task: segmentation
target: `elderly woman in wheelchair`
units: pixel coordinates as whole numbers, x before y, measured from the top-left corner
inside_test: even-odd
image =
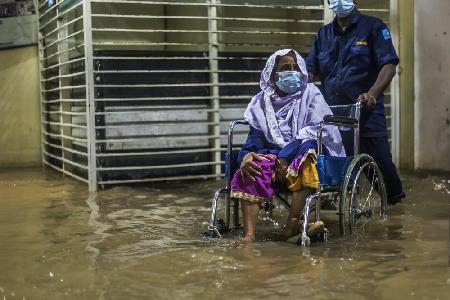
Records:
[[[286,240],[298,234],[301,222],[300,217],[303,210],[303,240],[306,240],[307,223],[311,202],[315,199],[320,200],[324,185],[319,181],[319,173],[317,167],[317,154],[328,157],[345,159],[344,163],[337,161],[344,173],[349,163],[360,166],[364,159],[354,162],[345,157],[345,152],[338,126],[346,125],[357,129],[359,124],[357,119],[333,117],[331,111],[318,88],[312,83],[308,83],[307,71],[304,60],[294,49],[283,49],[276,52],[270,56],[261,75],[260,83],[261,91],[253,97],[244,114],[245,120],[240,124],[250,124],[250,130],[246,142],[242,147],[237,158],[239,167],[232,176],[228,174],[227,187],[217,192],[214,202],[209,231],[220,235],[216,221],[217,199],[222,192],[227,194],[227,205],[226,228],[229,224],[230,198],[235,200],[235,209],[240,201],[244,231],[243,241],[251,242],[255,240],[256,225],[261,204],[279,191],[292,191],[292,200],[283,236]],[[384,187],[376,163],[371,170],[354,167],[346,177],[346,191],[355,186],[354,180],[362,172],[372,180],[372,190],[375,185],[378,192],[383,192]],[[228,158],[232,159],[232,134],[233,126],[240,121],[236,121],[230,125],[228,151]],[[316,204],[316,222],[320,207]],[[326,161],[326,165],[330,165],[330,161]],[[359,186],[355,193],[360,191]]]
[[[325,101],[318,88],[313,84],[308,82],[306,67],[303,58],[294,50],[288,49],[275,52],[268,60],[262,73],[260,82],[261,92],[254,96],[247,108],[244,115],[250,126],[250,133],[239,154],[238,160],[240,167],[234,175],[231,185],[231,197],[240,199],[242,208],[244,231],[243,240],[250,242],[255,240],[256,224],[261,202],[272,196],[277,186],[282,189],[286,188],[293,192],[291,207],[283,237],[287,239],[298,233],[299,222],[298,218],[305,204],[306,198],[318,189],[318,173],[315,165],[316,159],[316,150],[317,127],[325,115],[331,115],[331,111]],[[339,132],[336,127],[325,128],[323,143],[328,153],[334,156],[346,156]]]

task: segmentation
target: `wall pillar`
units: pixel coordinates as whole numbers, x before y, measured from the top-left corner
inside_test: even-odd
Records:
[[[414,0],[403,0],[398,2],[398,15],[397,15],[399,27],[399,49],[400,64],[398,68],[398,73],[400,84],[400,96],[399,115],[400,119],[399,154],[398,168],[403,169],[410,170],[414,169]]]
[[[414,155],[416,169],[450,171],[450,91],[449,87],[450,77],[448,70],[450,63],[449,51],[450,47],[450,1],[434,0],[416,0],[414,7],[415,73],[415,103],[414,108],[415,128]]]

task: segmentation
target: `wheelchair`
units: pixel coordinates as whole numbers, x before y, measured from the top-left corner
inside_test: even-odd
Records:
[[[360,114],[363,105],[359,100],[356,104],[348,105],[329,106],[334,114],[325,116],[318,126],[317,137],[318,152],[317,161],[317,166],[319,178],[319,186],[316,192],[307,198],[305,206],[298,219],[303,221],[301,236],[297,242],[303,246],[309,246],[312,240],[328,241],[329,230],[325,228],[316,236],[311,236],[308,231],[308,226],[312,213],[315,222],[320,221],[322,209],[330,210],[338,216],[339,231],[342,236],[357,233],[359,229],[364,228],[375,217],[385,220],[387,219],[387,195],[382,173],[372,157],[366,154],[359,153],[359,142]],[[235,170],[232,166],[236,159],[236,152],[233,152],[233,135],[236,125],[249,125],[245,120],[234,120],[229,123],[227,151],[225,155],[225,187],[216,191],[212,203],[210,222],[205,235],[212,238],[220,238],[226,233],[240,229],[239,216],[239,199],[231,199],[231,181]],[[345,157],[336,157],[325,155],[322,149],[323,128],[327,125],[338,127],[342,134],[352,131],[354,135],[348,139],[353,140],[353,147],[349,147],[344,144],[347,153],[354,151],[353,155]],[[266,211],[271,213],[273,199],[276,197],[288,210],[290,206],[287,195],[277,192],[272,198],[267,200],[263,205]],[[222,218],[218,218],[218,203],[220,199],[224,199]]]

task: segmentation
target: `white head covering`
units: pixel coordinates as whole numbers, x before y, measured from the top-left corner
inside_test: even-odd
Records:
[[[317,132],[318,126],[325,115],[331,115],[332,113],[318,88],[313,83],[307,83],[308,79],[305,61],[295,50],[289,49],[285,49],[277,51],[270,56],[261,75],[260,86],[262,91],[253,97],[244,114],[244,117],[253,128],[263,132],[268,142],[278,145],[282,148],[291,142],[295,140],[317,139]],[[302,74],[302,80],[305,84],[297,93],[282,97],[278,96],[275,83],[271,81],[271,74],[275,67],[277,57],[286,55],[290,52],[295,53],[296,61]],[[334,126],[325,126],[323,133],[323,143],[330,155],[337,156],[345,156],[345,152],[339,130]]]

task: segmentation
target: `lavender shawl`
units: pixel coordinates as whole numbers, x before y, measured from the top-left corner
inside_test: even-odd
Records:
[[[297,140],[311,139],[316,140],[319,124],[325,115],[331,115],[332,113],[325,101],[319,89],[312,83],[306,83],[308,80],[306,66],[304,59],[294,50],[290,49],[285,49],[277,51],[270,56],[262,73],[260,81],[261,92],[254,96],[248,106],[243,116],[253,128],[263,132],[268,142],[275,144],[283,148],[292,141]],[[297,93],[283,97],[278,96],[276,92],[275,85],[270,78],[276,62],[276,57],[287,55],[290,51],[294,52],[296,57],[296,61],[299,66],[305,82],[304,87]],[[325,126],[323,132],[323,144],[331,156],[345,156],[345,152],[340,134],[338,128],[334,126]]]

